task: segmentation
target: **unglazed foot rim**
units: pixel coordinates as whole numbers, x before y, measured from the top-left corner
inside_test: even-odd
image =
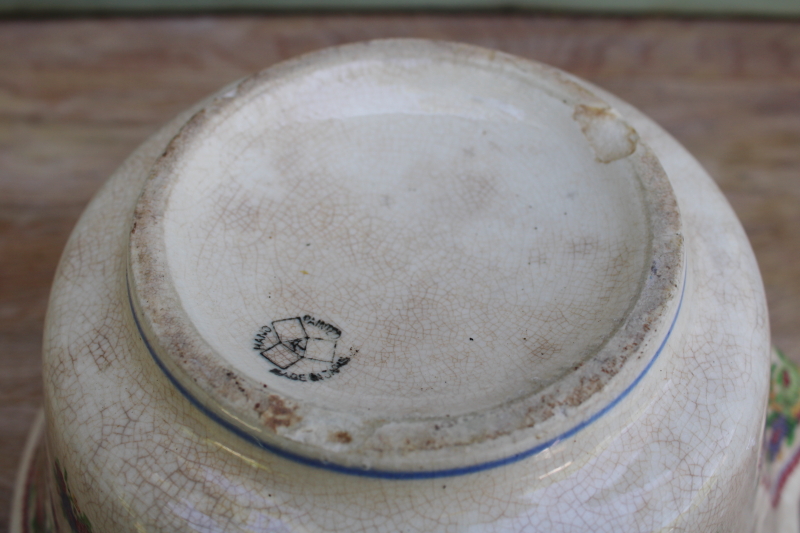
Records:
[[[130,306],[149,353],[176,387],[207,415],[252,443],[301,462],[352,474],[383,477],[430,477],[468,473],[523,459],[575,433],[613,408],[638,382],[660,354],[680,310],[685,267],[680,218],[672,189],[655,155],[611,106],[561,73],[533,62],[469,46],[395,39],[345,46],[304,56],[247,79],[197,113],[176,136],[152,170],[132,220],[128,278]],[[413,149],[400,151],[381,136],[389,130]],[[575,219],[571,242],[560,232],[570,215]],[[410,153],[424,160],[418,168],[401,168]],[[499,308],[513,318],[503,324],[490,322]],[[489,280],[470,276],[470,264],[477,263]],[[459,372],[454,362],[474,361],[472,372]],[[476,307],[486,312],[477,318],[468,312]],[[414,319],[417,330],[402,330]]]

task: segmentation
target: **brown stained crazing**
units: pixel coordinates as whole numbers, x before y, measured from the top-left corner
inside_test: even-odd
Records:
[[[273,394],[268,396],[268,402],[266,408],[262,410],[259,403],[256,411],[259,411],[260,419],[264,426],[270,429],[274,432],[278,432],[278,428],[284,427],[288,428],[302,420],[302,417],[296,414],[297,407],[288,404],[284,399],[277,395]]]
[[[632,354],[638,353],[641,359],[640,348],[648,346],[644,341],[648,333],[653,329],[651,325],[664,310],[657,307],[644,310],[641,323],[622,350],[602,362],[598,373],[580,376],[571,390],[554,390],[539,397],[538,402],[525,410],[524,420],[519,428],[532,428],[555,415],[555,410],[564,407],[577,407],[605,388],[609,379],[620,371]],[[464,438],[448,436],[432,437],[433,431],[428,434],[419,434],[404,440],[398,444],[383,441],[381,451],[388,447],[399,453],[411,453],[421,450],[436,451],[450,446],[465,447],[508,435],[512,432],[505,429],[487,432],[481,435]],[[671,272],[665,285],[674,287]],[[657,275],[658,284],[664,285],[661,275]],[[572,370],[577,372],[585,363],[581,363]],[[682,245],[682,237],[676,235],[676,241]],[[438,432],[441,428],[437,425],[432,428]],[[669,271],[672,267],[666,266],[664,270]]]
[[[196,113],[169,145],[155,166],[137,206],[131,237],[132,268],[135,287],[134,296],[143,299],[143,315],[162,351],[170,355],[176,370],[187,371],[197,385],[196,394],[204,398],[208,394],[228,408],[246,407],[251,427],[263,426],[265,433],[280,433],[291,441],[293,432],[287,430],[301,421],[317,420],[317,413],[303,405],[303,417],[298,414],[299,406],[288,398],[262,392],[263,383],[253,383],[244,375],[236,375],[216,361],[214,353],[180,317],[170,316],[169,309],[180,309],[178,297],[170,292],[169,272],[162,263],[163,250],[150,251],[154,242],[163,247],[160,231],[170,185],[170,176],[183,154],[213,121],[225,117],[224,102],[216,100],[204,110]],[[571,379],[550,390],[544,397],[526,399],[527,405],[520,405],[518,423],[497,424],[463,419],[464,424],[474,426],[475,430],[467,432],[443,431],[431,437],[434,424],[421,423],[407,432],[409,437],[396,440],[378,438],[363,447],[380,455],[402,450],[411,453],[453,446],[468,446],[532,427],[552,417],[553,413],[585,402],[604,387],[638,349],[645,332],[636,327],[658,317],[659,304],[671,295],[658,283],[652,284],[651,292],[659,293],[635,313],[623,336],[635,341],[633,350],[604,355],[592,365],[577,365]],[[652,209],[660,214],[662,224],[679,226],[678,216],[669,190],[660,181],[663,177],[656,157],[650,157],[646,147],[637,151],[638,134],[609,107],[591,99],[574,107],[574,118],[589,142],[598,160],[605,163],[633,154],[645,185],[655,185],[656,206]],[[463,195],[460,204],[469,204],[473,213],[484,197],[496,189],[491,176],[465,175],[456,192]],[[232,197],[225,211],[215,212],[213,219],[220,219],[232,209],[236,216],[226,221],[247,228],[257,226],[260,219],[260,206]],[[439,303],[438,294],[426,286],[410,295],[406,308],[416,310],[414,315],[403,317],[406,321],[420,321],[424,311]],[[598,243],[588,235],[565,243],[571,256],[590,255],[598,248]],[[527,347],[533,361],[560,350],[558,346],[533,338]],[[333,426],[320,434],[322,439],[334,444],[351,444],[353,436]],[[309,220],[319,225],[321,231],[339,225],[333,215],[320,207]],[[282,288],[284,299],[303,307],[309,295],[289,284]],[[239,98],[260,89],[257,76],[237,87]],[[572,90],[588,98],[590,93],[577,87]],[[658,263],[669,266],[670,258],[661,258]],[[401,343],[390,352],[402,349],[406,345]],[[284,64],[272,74],[290,67]]]
[[[113,344],[113,332],[110,331],[110,326],[104,323],[102,327],[96,328],[93,336],[87,345],[87,350],[92,356],[99,370],[102,371],[109,367],[114,359],[115,346]]]

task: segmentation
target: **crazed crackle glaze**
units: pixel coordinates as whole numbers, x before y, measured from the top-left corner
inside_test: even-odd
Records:
[[[372,475],[439,475],[494,465],[508,457],[540,450],[607,406],[607,402],[586,402],[599,392],[609,399],[619,398],[653,358],[674,320],[683,287],[684,261],[679,213],[666,176],[647,146],[633,140],[632,129],[602,102],[545,71],[514,72],[515,61],[490,55],[424,57],[412,47],[387,61],[367,55],[358,61],[334,51],[307,63],[296,62],[240,86],[235,101],[217,103],[192,117],[153,168],[134,213],[128,282],[138,324],[156,361],[192,399],[261,444]],[[277,317],[260,329],[259,350],[271,365],[241,348],[252,338],[259,317]],[[571,144],[577,147],[569,161],[561,153]],[[510,105],[509,94],[525,94]]]
[[[339,48],[282,65],[219,93],[165,126],[126,161],[93,201],[70,239],[57,274],[48,314],[44,364],[48,454],[69,482],[69,496],[94,531],[445,532],[709,531],[750,532],[759,527],[755,506],[769,370],[767,315],[758,270],[743,231],[721,194],[697,163],[661,129],[620,100],[567,75],[520,59],[467,46],[415,41],[384,41]],[[417,106],[419,122],[362,119],[309,140],[309,123],[321,119],[297,95],[376,80],[385,84],[362,92],[354,106]],[[316,170],[346,176],[360,149],[370,153],[395,131],[412,150],[389,151],[381,163],[391,184],[431,193],[418,200],[382,189],[381,181],[302,181]],[[529,135],[547,148],[531,160],[549,162],[545,201],[534,195],[541,215],[529,214],[515,197],[539,183],[482,149],[494,144],[527,161],[514,142]],[[474,83],[441,88],[474,97],[437,99],[410,83],[405,94],[387,81],[399,73],[411,80],[474,67]],[[465,171],[463,183],[444,172],[439,190],[423,179],[425,169],[447,169],[449,163]],[[475,134],[463,121],[487,122],[490,142],[467,144]],[[539,323],[517,311],[527,305],[561,314]],[[484,208],[491,208],[474,241],[459,240]],[[538,354],[546,375],[515,359],[515,352]],[[456,418],[446,438],[427,439],[446,418]],[[400,226],[385,226],[378,213],[402,212]],[[411,152],[429,158],[423,168],[405,169]],[[290,173],[290,180],[251,178],[274,169]],[[410,296],[399,309],[379,307],[398,293]],[[252,146],[261,131],[284,144]],[[519,274],[534,271],[550,275],[521,284]],[[435,380],[450,372],[454,382],[436,392]],[[430,254],[409,263],[398,249]],[[306,190],[263,190],[263,183],[275,187],[312,185]],[[467,246],[473,261],[448,262]],[[506,309],[510,319],[477,328]],[[551,113],[536,131],[535,108]],[[520,97],[525,78],[543,81]],[[258,119],[286,111],[288,123]],[[555,211],[575,200],[585,212]],[[407,274],[439,264],[445,273]],[[432,372],[420,371],[421,356],[431,356]],[[455,221],[451,229],[427,221],[430,217]],[[449,313],[439,329],[430,310]],[[269,106],[256,102],[260,93],[278,99]],[[337,198],[338,208],[325,212],[325,198]],[[566,360],[569,338],[580,348]],[[414,237],[414,223],[433,233]],[[553,270],[532,267],[562,259]],[[505,200],[505,210],[490,202],[493,195]],[[556,296],[580,303],[558,306]],[[595,227],[598,243],[584,238]],[[503,269],[524,254],[518,268]],[[332,109],[348,113],[347,101]],[[387,298],[376,292],[382,279]]]

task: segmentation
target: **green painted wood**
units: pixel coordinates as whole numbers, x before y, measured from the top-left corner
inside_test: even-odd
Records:
[[[177,11],[186,12],[242,10],[308,10],[313,9],[336,10],[343,9],[360,10],[435,9],[477,9],[512,8],[568,12],[630,14],[659,14],[786,16],[800,16],[800,0],[0,0],[0,13],[95,12],[154,12]]]

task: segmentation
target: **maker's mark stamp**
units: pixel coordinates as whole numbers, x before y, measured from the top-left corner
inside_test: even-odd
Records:
[[[349,357],[337,357],[336,352],[337,341],[342,335],[341,329],[309,315],[273,321],[270,326],[262,326],[254,338],[254,349],[276,367],[270,370],[274,374],[298,381],[320,381],[332,377],[350,361]]]

